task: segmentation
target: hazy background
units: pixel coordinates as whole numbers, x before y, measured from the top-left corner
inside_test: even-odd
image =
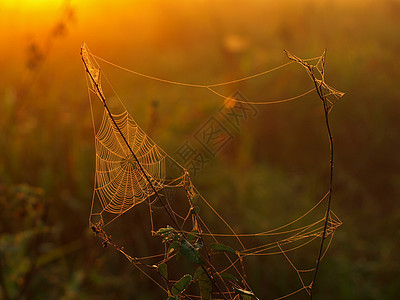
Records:
[[[210,83],[225,81],[256,73],[287,62],[283,48],[303,58],[319,56],[327,48],[326,76],[328,84],[346,93],[330,114],[335,145],[335,166],[333,210],[343,222],[320,269],[316,299],[396,299],[400,291],[399,227],[400,171],[399,140],[400,86],[400,0],[375,1],[130,1],[23,1],[1,0],[0,5],[0,284],[3,298],[58,299],[159,299],[165,296],[112,249],[103,249],[100,242],[87,229],[93,184],[95,154],[85,76],[79,52],[82,42],[86,42],[93,53],[124,66],[148,74],[183,82]],[[329,152],[320,100],[313,93],[295,102],[271,106],[258,106],[258,116],[244,123],[240,134],[194,179],[194,183],[224,216],[244,231],[257,231],[286,223],[307,210],[326,192],[329,167]],[[104,70],[136,121],[171,155],[195,130],[221,107],[222,100],[205,91],[162,84],[135,76],[105,65]],[[283,70],[218,91],[228,94],[238,90],[249,99],[272,100],[295,96],[313,87],[303,68],[293,64]],[[300,288],[296,274],[281,257],[258,263],[252,274],[254,290],[266,300],[281,296]],[[315,260],[319,246],[310,247],[291,256],[296,263]],[[130,226],[140,231],[140,221]],[[306,293],[292,298],[305,299]]]

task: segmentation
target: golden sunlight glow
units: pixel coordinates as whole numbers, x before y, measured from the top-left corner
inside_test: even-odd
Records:
[[[13,8],[22,9],[31,9],[35,10],[42,9],[49,9],[58,8],[66,1],[57,0],[59,1],[49,0],[22,0],[18,1],[14,0],[2,0],[2,6],[6,8],[10,8],[15,9]]]
[[[2,16],[0,23],[2,26],[4,31],[9,31],[11,23],[14,30],[32,31],[38,32],[42,27],[49,28],[49,24],[54,22],[62,14],[63,8],[68,5],[69,1],[61,0],[0,0],[0,9]]]

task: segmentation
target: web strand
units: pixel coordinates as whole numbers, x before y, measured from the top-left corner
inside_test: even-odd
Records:
[[[311,215],[324,202],[330,201],[331,189],[310,209],[299,217],[284,225],[257,233],[237,233],[233,226],[203,197],[190,180],[189,172],[169,155],[142,130],[129,113],[107,78],[102,72],[95,58],[123,70],[145,78],[175,85],[205,89],[221,98],[238,102],[243,101],[225,96],[217,92],[215,88],[259,77],[280,69],[296,62],[309,66],[308,61],[318,60],[315,68],[321,79],[316,82],[316,87],[297,96],[276,101],[250,102],[252,104],[278,104],[298,99],[316,90],[326,96],[328,106],[344,95],[326,84],[324,71],[325,55],[308,60],[302,60],[292,55],[291,62],[250,76],[226,82],[206,85],[184,83],[162,79],[130,70],[93,55],[84,44],[82,48],[82,57],[89,75],[87,82],[95,139],[96,163],[94,190],[89,223],[95,234],[102,239],[106,245],[111,245],[121,253],[141,272],[168,294],[180,278],[160,278],[160,265],[173,262],[181,248],[186,246],[194,261],[202,261],[201,267],[207,276],[204,280],[210,280],[214,288],[210,295],[227,299],[238,299],[238,289],[252,294],[251,286],[248,282],[243,261],[252,256],[259,257],[277,255],[283,256],[295,271],[303,287],[277,299],[284,299],[305,290],[310,294],[314,281],[307,285],[301,273],[316,272],[318,267],[300,270],[287,255],[321,238],[329,238],[329,242],[321,253],[319,259],[325,256],[331,244],[335,232],[342,223],[330,208],[323,219]],[[105,227],[113,224],[129,211],[143,206],[143,202],[147,202],[150,219],[151,235],[164,237],[162,244],[156,254],[139,257],[131,256],[124,248],[120,246],[104,231]],[[123,108],[123,113],[115,114],[109,112],[101,83],[102,76],[107,81]],[[98,96],[105,106],[100,126],[96,130],[91,94]],[[217,220],[225,232],[213,233],[204,218],[194,211],[199,207]],[[155,206],[160,201],[176,226],[172,227],[163,221],[160,230],[160,215]],[[176,207],[178,203],[171,203],[168,194],[168,189],[185,195],[182,207]],[[179,295],[188,299],[201,297],[182,291]],[[214,244],[226,249],[222,253],[215,250]],[[239,280],[226,279],[226,272],[231,272],[230,276]],[[177,241],[180,248],[172,248]],[[198,257],[193,259],[193,253],[198,253]],[[193,278],[189,284],[197,284]],[[218,256],[218,265],[213,263]],[[168,235],[159,232],[163,229]],[[251,244],[246,242],[251,238]],[[199,250],[193,252],[197,246]]]
[[[149,79],[173,85],[207,89],[209,91],[221,98],[234,102],[240,103],[244,103],[256,105],[264,105],[277,104],[292,101],[303,97],[311,93],[315,88],[309,90],[298,95],[283,99],[276,100],[260,101],[244,101],[226,96],[219,93],[213,88],[218,87],[229,85],[240,82],[260,77],[288,66],[294,62],[292,61],[286,63],[276,67],[256,74],[230,81],[219,83],[205,85],[201,84],[186,83],[182,82],[174,81],[152,76],[129,69],[116,64],[95,55],[92,55],[96,58],[112,66],[132,74]],[[314,58],[304,60],[306,61],[311,61],[320,60],[320,57],[316,57]]]

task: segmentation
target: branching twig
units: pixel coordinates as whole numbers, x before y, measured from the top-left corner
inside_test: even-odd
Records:
[[[328,106],[327,96],[323,89],[324,85],[327,86],[325,83],[324,72],[326,49],[321,57],[322,69],[318,71],[322,77],[319,81],[315,76],[314,71],[314,67],[307,62],[299,58],[285,50],[285,52],[289,59],[297,62],[307,69],[308,74],[314,83],[317,93],[322,102],[323,106],[326,128],[329,140],[330,154],[329,153],[330,161],[329,186],[329,192],[322,236],[318,256],[316,261],[316,265],[312,281],[309,288],[310,299],[312,299],[316,280],[319,267],[322,256],[324,244],[326,237],[327,230],[330,216],[333,184],[333,148],[333,139],[330,127],[329,116],[329,112],[331,107]]]

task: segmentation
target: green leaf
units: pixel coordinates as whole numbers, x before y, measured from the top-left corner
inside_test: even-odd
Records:
[[[207,299],[207,300],[211,299],[212,286],[212,282],[211,281],[205,273],[203,273],[200,277],[198,281],[199,287],[200,289],[201,299]]]
[[[192,263],[201,264],[203,264],[199,251],[194,248],[190,243],[185,240],[183,240],[180,247],[180,252],[186,256]]]
[[[162,243],[165,243],[171,241],[172,237],[170,236],[165,236],[162,241]]]
[[[186,274],[177,282],[172,286],[171,291],[174,296],[181,294],[189,285],[192,279],[192,276],[188,274]]]
[[[233,281],[238,281],[238,279],[233,275],[229,273],[225,272],[221,273],[220,272],[220,276],[224,279],[230,280]]]
[[[244,299],[252,299],[250,298],[258,299],[254,294],[253,292],[244,290],[239,288],[233,287],[236,293],[242,296],[243,296]]]
[[[200,289],[201,299],[205,299],[207,300],[211,299],[212,285],[212,283],[202,267],[198,267],[194,275],[194,281],[198,281],[198,284]]]
[[[168,278],[167,265],[165,263],[161,263],[163,264],[158,265],[158,271],[162,277],[166,279]]]
[[[203,246],[203,242],[200,238],[200,240],[198,240],[194,246],[195,249],[198,250],[202,248]]]
[[[169,255],[173,253],[175,250],[179,249],[180,245],[180,242],[176,241],[172,242],[168,249],[168,250],[167,254]]]
[[[199,278],[204,272],[204,271],[203,267],[199,266],[196,270],[194,274],[193,279],[195,281],[197,281]]]
[[[161,228],[154,234],[158,236],[163,236],[170,235],[174,230],[174,228],[168,225],[166,225],[168,226],[164,228]]]
[[[235,251],[230,247],[222,244],[214,243],[212,244],[210,244],[210,248],[214,251],[219,252],[228,252],[235,253]]]

